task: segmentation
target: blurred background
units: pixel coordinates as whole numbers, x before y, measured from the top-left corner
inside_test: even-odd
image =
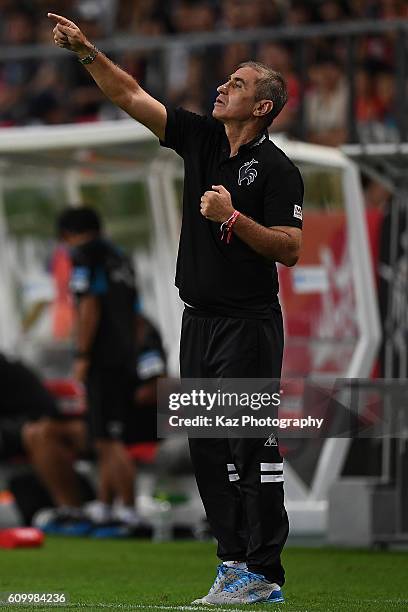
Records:
[[[357,139],[366,142],[396,142],[405,122],[396,102],[403,92],[405,31],[403,21],[408,11],[406,3],[398,0],[341,0],[313,0],[306,2],[295,0],[182,0],[132,2],[125,0],[61,0],[57,6],[60,13],[69,14],[90,37],[117,62],[133,75],[157,98],[202,113],[211,109],[217,85],[242,61],[249,57],[272,65],[286,77],[291,101],[274,125],[273,130],[321,144],[335,146]],[[1,69],[0,125],[6,127],[18,125],[53,124],[122,118],[120,112],[102,98],[74,58],[49,46],[50,35],[46,12],[54,3],[38,0],[16,2],[2,0],[0,42],[2,46]]]
[[[377,436],[365,440],[335,439],[282,441],[287,467],[287,495],[293,535],[314,536],[340,544],[371,545],[408,539],[407,460],[404,442],[384,437],[384,412],[393,400],[378,380],[407,378],[407,290],[408,249],[406,112],[408,4],[401,0],[179,0],[134,2],[129,0],[61,0],[57,2],[0,0],[0,331],[0,351],[10,359],[18,357],[48,385],[65,411],[77,414],[82,401],[79,390],[55,385],[55,381],[70,381],[72,362],[73,305],[68,288],[70,269],[68,256],[54,238],[55,215],[65,205],[91,204],[103,215],[108,235],[131,255],[135,266],[143,311],[162,334],[169,374],[177,376],[178,340],[182,307],[172,284],[178,237],[183,171],[181,163],[171,152],[160,150],[157,141],[104,98],[74,56],[53,46],[47,10],[72,18],[92,41],[160,100],[202,114],[210,113],[217,88],[242,60],[257,59],[280,71],[287,80],[290,100],[271,128],[271,136],[300,167],[305,181],[305,238],[302,256],[297,268],[279,270],[287,339],[284,372],[286,378],[367,378],[367,395],[358,416],[378,423]],[[166,442],[142,458],[137,503],[144,517],[153,519],[155,537],[166,539],[178,532],[191,537],[208,537],[185,445]],[[0,465],[0,486],[4,491],[0,514],[0,525],[29,523],[43,505],[53,505],[49,497],[22,509],[14,479],[30,467],[30,452],[6,457]],[[288,416],[311,411],[296,389],[283,407]],[[350,536],[349,500],[361,505],[363,517]],[[386,525],[370,516],[372,508],[392,508],[393,519]],[[92,484],[92,458],[76,458]]]

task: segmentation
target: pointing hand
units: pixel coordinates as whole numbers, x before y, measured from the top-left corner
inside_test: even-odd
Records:
[[[94,48],[75,23],[62,16],[51,13],[48,13],[48,18],[50,19],[56,24],[53,30],[54,41],[57,46],[73,51],[84,57]]]

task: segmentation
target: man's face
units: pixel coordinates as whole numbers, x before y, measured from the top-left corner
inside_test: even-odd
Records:
[[[235,71],[226,82],[217,88],[218,96],[214,104],[213,117],[224,123],[233,120],[240,121],[244,121],[251,118],[256,107],[257,103],[255,99],[256,95],[256,83],[259,78],[259,74],[253,67],[242,67]]]

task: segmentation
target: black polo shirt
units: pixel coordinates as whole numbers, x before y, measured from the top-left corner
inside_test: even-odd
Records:
[[[238,154],[230,158],[230,148],[223,124],[211,117],[203,117],[179,108],[167,110],[167,121],[165,139],[162,145],[174,149],[184,160],[185,170],[182,224],[176,273],[176,282],[182,301],[203,310],[224,316],[260,318],[267,318],[272,307],[277,306],[278,282],[276,264],[258,254],[234,234],[229,244],[220,239],[220,224],[206,219],[200,214],[200,197],[214,185],[221,184],[230,192],[234,208],[265,226],[287,226],[302,227],[303,182],[299,170],[279,148],[270,141],[266,131],[251,142],[240,147]]]
[[[73,266],[70,287],[78,303],[87,295],[92,295],[97,297],[100,307],[100,317],[94,340],[90,349],[92,365],[103,367],[133,367],[135,353],[134,340],[134,320],[135,312],[138,306],[138,298],[133,267],[128,257],[115,245],[101,236],[78,246],[71,250],[71,260]]]

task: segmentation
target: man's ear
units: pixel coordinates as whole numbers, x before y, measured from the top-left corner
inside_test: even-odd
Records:
[[[257,117],[263,117],[267,115],[272,111],[273,107],[273,102],[270,100],[262,100],[258,102],[257,102],[256,106],[254,110],[254,115]]]

